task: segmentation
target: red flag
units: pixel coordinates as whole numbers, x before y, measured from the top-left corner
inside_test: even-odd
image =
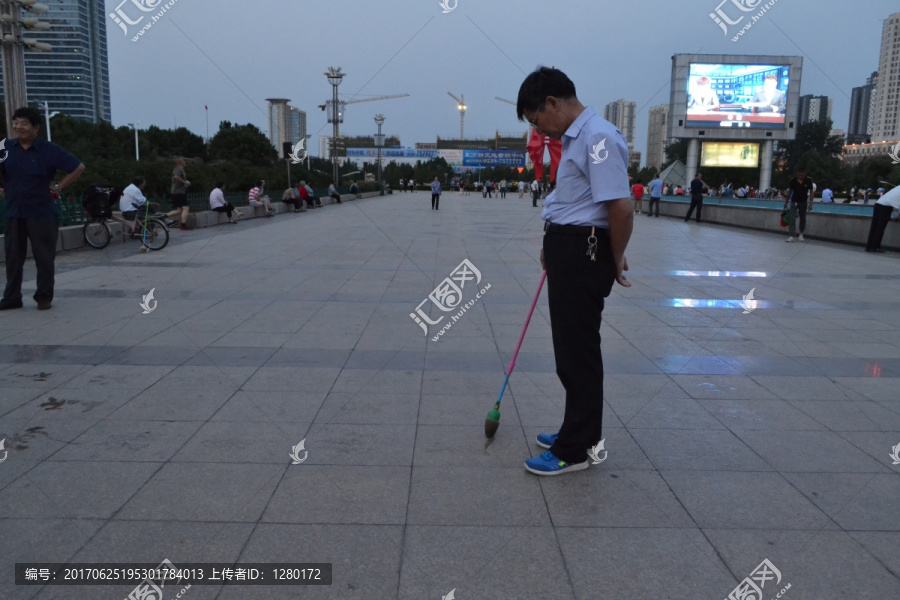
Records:
[[[541,180],[543,176],[543,164],[544,142],[543,136],[537,134],[537,129],[531,129],[531,135],[526,147],[528,153],[534,166],[536,179]]]
[[[551,163],[551,172],[550,177],[551,183],[555,181],[558,168],[561,156],[562,144],[560,140],[549,139],[548,145]]]

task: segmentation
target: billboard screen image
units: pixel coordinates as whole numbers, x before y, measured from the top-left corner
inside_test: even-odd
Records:
[[[687,83],[687,106],[686,127],[714,127],[784,129],[785,125],[785,114],[790,76],[790,67],[781,65],[722,64],[691,63]]]
[[[739,167],[756,168],[759,164],[759,143],[731,142],[703,142],[702,146],[700,163],[702,167]]]

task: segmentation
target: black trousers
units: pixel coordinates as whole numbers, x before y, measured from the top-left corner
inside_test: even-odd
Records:
[[[434,193],[432,193],[431,200],[432,209],[439,209],[439,204],[440,194]]]
[[[700,194],[693,194],[691,197],[691,201],[689,209],[685,218],[685,222],[689,220],[695,208],[697,209],[696,219],[697,223],[701,221],[701,215],[703,200],[703,196]]]
[[[540,197],[540,192],[533,191],[532,194],[533,203],[533,207],[537,207],[537,202]]]
[[[793,237],[795,230],[799,215],[799,230],[800,234],[803,234],[805,230],[807,209],[808,205],[806,200],[802,201],[790,203],[791,219],[789,226],[789,234]]]
[[[648,215],[654,214],[654,204],[655,206],[655,216],[657,217],[659,216],[659,212],[660,198],[656,198],[650,197],[649,202]]]
[[[873,215],[866,247],[867,250],[875,250],[880,248],[883,237],[886,227],[890,220],[893,209],[891,206],[875,203],[873,211]]]
[[[342,203],[341,197],[338,193],[334,193],[330,195],[336,202],[337,203]]]
[[[37,289],[33,297],[35,301],[47,300],[52,302],[54,291],[55,257],[58,235],[58,219],[47,220],[30,218],[7,218],[4,244],[6,256],[6,285],[2,299],[7,303],[19,303],[22,299],[21,287],[23,278],[23,269],[27,252],[27,242],[30,241],[37,271]]]
[[[609,294],[615,279],[616,270],[611,251],[608,230],[597,229],[598,248],[595,262],[586,255],[588,247],[588,234],[548,233],[544,236],[543,245],[547,277],[550,318],[557,374],[566,392],[565,412],[558,439],[550,450],[558,459],[578,463],[587,459],[587,450],[602,440],[603,392],[604,375],[601,349],[600,328],[605,299]]]
[[[230,203],[226,202],[227,203],[223,206],[216,207],[211,210],[218,212],[225,212],[228,219],[232,219],[233,207]]]

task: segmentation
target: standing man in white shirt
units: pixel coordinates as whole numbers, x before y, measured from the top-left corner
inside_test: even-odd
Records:
[[[536,129],[537,133],[563,142],[554,191],[547,197],[542,214],[545,224],[541,262],[546,271],[550,320],[557,373],[566,392],[563,422],[557,433],[541,433],[536,443],[548,451],[525,462],[525,469],[537,475],[555,475],[588,468],[588,450],[602,440],[603,392],[604,375],[600,339],[601,318],[605,300],[616,282],[625,287],[631,287],[623,272],[628,270],[625,250],[632,233],[633,217],[627,170],[629,154],[625,138],[621,131],[579,101],[572,81],[561,70],[542,66],[525,78],[518,93],[517,116]]]

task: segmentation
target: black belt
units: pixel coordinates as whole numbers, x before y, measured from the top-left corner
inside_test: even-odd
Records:
[[[595,235],[601,235],[608,232],[607,228],[602,228],[598,226],[568,225],[562,225],[545,222],[544,229],[544,233],[551,234],[580,235],[591,236],[593,231]]]

